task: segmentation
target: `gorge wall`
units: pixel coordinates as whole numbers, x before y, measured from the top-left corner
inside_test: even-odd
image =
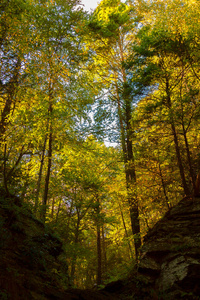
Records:
[[[189,300],[200,299],[200,211],[200,197],[185,198],[169,211],[166,214],[148,233],[145,237],[143,245],[141,249],[141,255],[137,270],[131,275],[127,281],[120,281],[121,286],[118,293],[122,299],[130,299],[131,294],[133,299],[163,299],[175,300],[184,299]],[[104,289],[111,292],[113,291],[112,284]]]
[[[0,299],[31,300],[59,299],[74,300],[82,299],[82,300],[147,299],[200,299],[200,198],[185,198],[177,205],[170,210],[147,234],[144,239],[144,243],[141,249],[141,257],[138,265],[126,279],[111,283],[101,291],[66,289],[68,283],[67,272],[67,265],[62,259],[62,244],[60,240],[38,220],[33,217],[28,208],[24,207],[18,198],[13,196],[7,197],[2,189],[0,199],[0,233],[1,237],[0,244]]]

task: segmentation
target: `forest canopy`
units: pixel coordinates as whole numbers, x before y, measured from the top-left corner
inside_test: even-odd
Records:
[[[137,261],[142,240],[149,228],[183,197],[200,194],[200,24],[200,6],[198,0],[140,0],[123,2],[119,0],[102,0],[96,9],[89,13],[84,11],[79,0],[1,0],[0,8],[0,183],[8,195],[13,194],[21,198],[30,208],[35,216],[57,232],[64,244],[65,258],[68,265],[70,284],[77,287],[92,287],[96,284],[100,286],[127,273],[133,263]]]

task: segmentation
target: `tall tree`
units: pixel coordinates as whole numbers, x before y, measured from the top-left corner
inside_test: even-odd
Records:
[[[134,47],[135,59],[133,65],[133,85],[138,86],[138,93],[144,96],[146,92],[150,95],[146,99],[154,99],[154,107],[157,112],[160,109],[162,121],[170,125],[175,147],[177,162],[185,195],[189,195],[191,192],[190,179],[195,190],[195,177],[194,166],[191,156],[191,151],[188,140],[188,133],[197,113],[197,106],[194,100],[192,89],[192,85],[196,85],[198,80],[196,76],[192,76],[192,72],[194,73],[186,59],[183,59],[184,54],[180,55],[181,51],[186,52],[188,47],[187,32],[189,28],[187,17],[187,13],[189,9],[187,2],[184,8],[185,13],[184,18],[180,18],[180,9],[182,12],[182,1],[170,1],[164,4],[159,1],[155,1],[150,6],[150,13],[154,14],[154,19],[151,26],[145,24],[139,32],[137,40]],[[164,5],[166,13],[165,16],[161,16],[161,9]],[[183,154],[183,146],[186,150],[186,156],[187,164]],[[181,22],[185,24],[184,27],[180,27]],[[190,111],[186,103],[190,104]],[[195,43],[196,33],[193,42]]]
[[[104,85],[104,89],[107,89],[108,93],[108,98],[112,106],[114,105],[118,120],[117,120],[124,162],[129,205],[130,211],[132,230],[134,237],[136,259],[138,256],[141,243],[139,217],[138,202],[136,190],[136,172],[134,162],[134,157],[132,145],[133,133],[131,126],[131,120],[135,99],[132,97],[128,82],[128,79],[124,64],[128,53],[130,41],[133,36],[133,21],[131,18],[131,9],[125,4],[118,0],[113,1],[103,0],[92,15],[89,25],[91,32],[91,40],[90,45],[95,53],[94,63],[96,75]],[[103,107],[102,109],[107,109]]]

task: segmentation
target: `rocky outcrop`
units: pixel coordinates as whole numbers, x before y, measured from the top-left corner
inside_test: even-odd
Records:
[[[118,296],[112,296],[108,293],[89,290],[68,289],[68,270],[66,260],[62,259],[63,250],[62,249],[62,243],[58,237],[48,228],[41,222],[34,217],[27,206],[21,202],[19,198],[11,195],[7,196],[4,190],[0,190],[0,299],[5,300],[45,300],[49,299],[53,300],[94,300],[115,300]]]
[[[67,289],[68,278],[67,275],[67,266],[62,259],[62,244],[58,237],[48,229],[39,221],[33,217],[28,208],[23,205],[17,197],[12,196],[6,197],[4,192],[0,190],[0,284],[0,299],[15,300],[35,300],[58,299],[76,300],[80,299],[85,300],[105,300],[128,299],[143,300],[162,299],[177,300],[182,299],[191,300],[200,299],[200,198],[185,198],[177,205],[168,212],[148,233],[145,237],[141,252],[140,262],[127,279],[108,284],[102,291]]]
[[[0,271],[0,299],[13,299],[17,300],[26,299],[47,299],[52,298],[61,292],[67,280],[67,265],[60,261],[62,253],[62,243],[49,229],[45,227],[43,223],[34,218],[29,209],[26,205],[22,204],[19,198],[14,196],[7,196],[3,190],[0,190]]]
[[[185,198],[174,207],[152,228],[144,238],[144,242],[141,248],[141,254],[139,263],[137,268],[133,269],[132,273],[126,280],[122,280],[111,283],[103,289],[112,294],[118,294],[120,299],[149,300],[178,300],[182,299],[189,300],[195,300],[200,299],[200,198]]]
[[[200,293],[200,208],[200,198],[184,198],[180,203],[169,211],[149,232],[144,239],[144,244],[141,250],[141,257],[138,270],[138,273],[146,278],[157,296],[161,299],[199,299]]]

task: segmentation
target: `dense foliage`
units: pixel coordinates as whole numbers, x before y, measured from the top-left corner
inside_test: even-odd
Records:
[[[65,254],[71,286],[83,287],[99,286],[124,274],[130,269],[133,260],[137,260],[142,238],[150,227],[171,207],[186,195],[199,194],[200,176],[200,72],[199,64],[200,54],[200,26],[199,22],[200,6],[197,0],[143,0],[122,2],[118,0],[103,0],[94,12],[89,14],[82,9],[78,0],[3,0],[0,5],[0,108],[1,112],[0,127],[0,182],[7,194],[15,194],[28,204],[35,216],[45,222],[57,232],[64,243]]]

